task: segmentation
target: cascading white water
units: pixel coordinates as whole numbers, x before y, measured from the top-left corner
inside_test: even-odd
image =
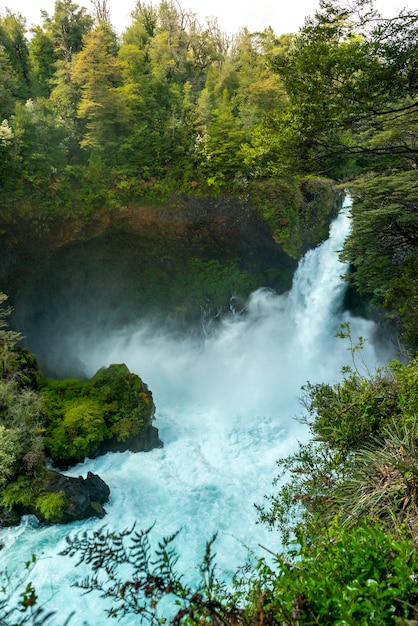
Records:
[[[217,333],[200,342],[163,333],[151,324],[82,342],[74,351],[91,373],[109,363],[124,362],[150,386],[157,407],[156,422],[165,448],[146,453],[115,453],[72,468],[70,475],[85,475],[89,470],[99,474],[112,488],[105,524],[119,531],[135,522],[139,528],[146,528],[155,522],[154,536],[158,539],[182,528],[175,544],[181,556],[179,566],[190,580],[203,552],[205,542],[218,530],[217,561],[221,569],[229,573],[245,560],[247,546],[261,556],[260,542],[273,550],[279,549],[278,538],[256,523],[255,502],[262,503],[263,495],[271,492],[271,482],[275,475],[275,460],[293,451],[298,441],[307,437],[306,428],[292,418],[301,413],[298,398],[304,382],[333,382],[340,378],[341,367],[350,361],[346,344],[335,336],[341,323],[350,318],[340,310],[345,287],[340,277],[347,269],[337,258],[349,228],[349,218],[344,210],[332,225],[329,239],[302,259],[291,292],[282,296],[261,288],[250,297],[245,317],[226,317]],[[0,539],[6,546],[0,553],[0,569],[19,567],[34,553],[39,557],[32,576],[41,598],[62,615],[77,610],[73,623],[105,624],[106,620],[102,602],[92,595],[83,596],[69,585],[82,575],[71,559],[56,555],[64,548],[66,534],[102,526],[104,521],[91,520],[65,527],[36,527],[29,518],[17,528],[1,531]],[[374,323],[357,318],[351,320],[352,336],[374,337]],[[379,364],[372,341],[368,342],[364,357],[371,368]],[[127,618],[122,624],[137,623],[136,618]]]

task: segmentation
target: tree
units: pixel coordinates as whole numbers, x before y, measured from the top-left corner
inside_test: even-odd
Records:
[[[225,89],[216,106],[210,112],[209,119],[198,144],[198,152],[201,156],[201,167],[207,177],[208,183],[216,188],[224,184],[224,179],[232,179],[237,172],[242,172],[243,168],[242,156],[240,152],[241,145],[244,141],[245,134],[241,121],[238,116],[234,115],[233,105]]]
[[[271,120],[277,124],[272,134],[275,153],[291,171],[302,173],[326,173],[340,180],[357,179],[353,184],[352,231],[344,247],[342,258],[351,264],[350,281],[360,293],[370,298],[373,306],[391,305],[390,315],[403,323],[404,315],[389,296],[391,282],[401,279],[406,261],[417,254],[416,186],[418,113],[417,49],[418,13],[404,10],[393,18],[385,19],[373,11],[371,2],[360,0],[349,6],[345,3],[322,0],[320,10],[293,39],[289,49],[272,58],[272,64],[284,83],[289,100],[287,105]],[[264,161],[269,152],[262,151],[265,140],[263,134],[254,146]]]
[[[25,185],[26,192],[30,195],[42,194],[49,195],[53,201],[52,186],[61,176],[67,162],[67,149],[66,142],[68,134],[66,128],[49,101],[45,99],[40,98],[35,101],[29,100],[23,105],[19,104],[16,108],[12,127],[14,135],[14,141],[20,173],[21,183]],[[55,197],[55,207],[59,204]],[[49,210],[54,209],[50,205]]]
[[[16,94],[18,91],[18,82],[8,55],[3,45],[0,44],[0,116],[2,117],[2,121],[9,118],[13,111],[16,99]]]
[[[351,262],[353,271],[350,276],[352,284],[356,286],[360,293],[372,298],[375,305],[382,307],[385,303],[386,294],[391,281],[396,279],[401,274],[404,261],[418,254],[418,226],[416,208],[418,197],[418,188],[415,169],[404,171],[397,171],[381,176],[372,173],[357,180],[351,186],[354,202],[354,212],[353,227],[344,247],[342,259]],[[392,302],[391,308],[396,303]]]
[[[98,24],[104,24],[111,28],[110,15],[110,9],[107,0],[93,0],[94,13],[96,22]]]
[[[33,35],[30,44],[30,58],[32,71],[33,91],[33,95],[37,97],[49,97],[53,86],[53,79],[56,69],[56,63],[58,59],[54,46],[54,39],[46,32],[39,25],[32,30]]]
[[[84,38],[84,49],[77,55],[72,71],[72,80],[81,87],[81,97],[78,107],[77,116],[85,122],[86,130],[80,146],[96,150],[105,161],[113,162],[118,144],[126,119],[126,109],[124,99],[120,88],[122,84],[122,76],[121,67],[117,57],[117,47],[114,35],[106,25],[101,24]]]
[[[163,138],[164,126],[162,109],[164,105],[159,98],[159,87],[150,73],[145,51],[133,43],[124,43],[120,49],[118,57],[123,77],[123,84],[120,88],[120,93],[126,108],[126,129],[130,130],[120,135],[118,147],[118,171],[125,176],[133,177],[140,180],[160,175],[165,162],[165,148]]]
[[[2,352],[3,374],[6,372],[5,365],[5,359],[8,351],[18,340],[22,339],[22,335],[19,333],[8,328],[8,318],[12,312],[12,307],[5,305],[5,303],[9,297],[0,291],[0,348]]]
[[[416,124],[417,98],[416,57],[416,39],[418,24],[418,16],[412,12],[401,12],[394,19],[383,19],[371,9],[371,2],[358,1],[351,8],[334,0],[324,1],[320,2],[320,11],[310,19],[295,38],[289,51],[274,58],[271,63],[283,80],[290,99],[288,141],[293,150],[297,149],[298,167],[305,169],[311,167],[324,172],[334,172],[341,176],[344,168],[357,166],[372,167],[416,163],[418,154],[412,135],[408,130]]]
[[[87,12],[85,8],[81,8],[70,0],[56,0],[52,17],[46,12],[42,10],[42,15],[44,19],[43,27],[48,36],[52,39],[55,53],[59,60],[68,62],[83,48],[83,37],[93,28],[93,19]]]
[[[39,429],[42,423],[42,409],[38,386],[40,377],[33,358],[30,354],[17,346],[16,342],[22,339],[20,333],[8,329],[8,318],[11,313],[12,309],[5,305],[7,298],[6,294],[0,293],[0,471],[0,501],[3,505],[4,490],[8,487],[10,481],[15,479],[18,474],[24,473],[30,476],[33,481],[38,469],[44,465],[43,446]]]
[[[25,35],[26,31],[25,20],[23,16],[19,14],[14,14],[7,10],[5,16],[0,17],[0,44],[4,49],[16,80],[15,86],[14,97],[21,101],[25,101],[31,94],[31,76],[28,43]]]

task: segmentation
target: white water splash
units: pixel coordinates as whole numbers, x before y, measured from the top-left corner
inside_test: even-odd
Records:
[[[75,353],[93,374],[100,366],[123,361],[150,386],[157,407],[156,424],[166,447],[147,453],[110,454],[72,469],[70,475],[85,474],[89,470],[99,474],[112,488],[105,524],[119,531],[136,522],[140,529],[155,523],[154,533],[157,539],[182,528],[176,544],[181,556],[180,564],[187,576],[193,578],[193,568],[203,554],[205,542],[217,531],[217,563],[228,573],[245,561],[246,545],[260,555],[259,542],[274,550],[279,549],[278,538],[256,523],[255,502],[261,503],[264,494],[269,493],[275,473],[275,460],[294,451],[298,439],[305,439],[308,432],[293,418],[300,413],[298,398],[304,382],[333,382],[340,378],[340,368],[350,360],[347,346],[335,336],[342,322],[350,318],[340,311],[345,288],[340,276],[347,271],[337,258],[349,228],[349,218],[343,211],[332,225],[329,239],[302,259],[290,294],[280,296],[262,288],[250,296],[245,317],[227,317],[216,334],[202,341],[165,334],[151,324],[82,342]],[[0,569],[15,563],[19,566],[34,552],[41,557],[34,570],[34,581],[42,599],[50,600],[48,606],[66,616],[71,609],[78,611],[73,623],[80,624],[82,619],[91,625],[107,623],[102,602],[92,595],[82,596],[69,585],[83,574],[74,568],[74,561],[56,554],[63,549],[65,535],[79,530],[98,528],[104,521],[90,520],[67,527],[36,528],[27,521],[17,528],[1,532],[0,538],[6,545],[0,553]],[[373,337],[374,324],[358,318],[351,320],[353,336]],[[372,340],[363,355],[371,368],[378,364]],[[135,618],[127,618],[122,624],[137,623]]]

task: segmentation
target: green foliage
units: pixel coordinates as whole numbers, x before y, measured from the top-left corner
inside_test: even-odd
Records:
[[[101,442],[109,435],[103,415],[102,407],[95,401],[85,398],[80,398],[66,403],[62,410],[62,417],[49,428],[45,441],[48,450],[54,459],[64,460],[82,459],[86,456],[93,455],[97,450]]]
[[[20,101],[25,101],[30,95],[30,69],[28,43],[25,37],[26,28],[25,24],[25,20],[22,15],[11,13],[7,8],[5,16],[0,16],[0,47],[5,51],[12,70],[13,76],[17,79],[14,83],[13,96]],[[0,113],[2,115],[8,115],[3,109]]]
[[[44,22],[43,26],[46,33],[53,41],[54,51],[58,58],[66,61],[70,61],[74,55],[81,51],[83,44],[83,37],[90,32],[93,25],[93,18],[88,14],[86,9],[72,2],[72,0],[56,0],[54,7],[54,13],[50,17],[44,10],[43,14]]]
[[[418,324],[418,256],[410,256],[402,265],[398,272],[398,276],[391,281],[386,292],[385,305],[389,311],[389,315],[400,327],[400,336],[402,343],[408,347],[413,355],[418,353],[418,336],[417,332]]]
[[[355,451],[350,457],[351,471],[346,473],[344,480],[336,488],[335,498],[340,502],[343,513],[343,523],[350,524],[367,516],[384,521],[388,528],[402,524],[409,527],[416,541],[417,537],[415,522],[418,516],[417,500],[418,496],[418,486],[417,437],[418,431],[416,422],[399,425],[395,421],[388,426],[384,439],[374,439]]]
[[[311,166],[316,170],[333,172],[334,176],[347,176],[347,172],[357,173],[359,166],[363,169],[394,164],[408,169],[417,156],[414,144],[405,138],[409,130],[415,127],[417,84],[410,58],[414,56],[416,32],[418,23],[416,14],[412,12],[401,13],[393,20],[377,16],[369,2],[357,2],[349,8],[331,0],[320,4],[320,10],[310,19],[293,40],[288,51],[275,57],[271,62],[284,82],[290,101],[286,117],[289,124],[284,130],[284,146],[288,145],[287,156],[301,167]]]
[[[357,528],[348,530],[334,523],[328,531],[312,540],[308,537],[301,535],[289,554],[278,555],[274,568],[260,564],[252,592],[255,596],[255,602],[246,608],[246,624],[259,624],[261,619],[263,624],[298,624],[305,626],[316,624],[327,625],[361,625],[374,624],[378,626],[407,623],[402,620],[416,619],[418,612],[417,606],[418,596],[415,580],[418,568],[417,555],[414,542],[409,539],[399,539],[387,533],[379,524],[375,524],[366,519]]]
[[[345,244],[342,258],[352,263],[354,269],[351,280],[361,293],[372,296],[377,305],[383,305],[391,280],[395,279],[401,274],[405,260],[417,255],[416,228],[416,209],[418,187],[415,174],[412,170],[388,174],[384,177],[373,174],[363,177],[352,186],[353,202],[353,228]]]
[[[15,472],[17,468],[17,462],[21,456],[21,446],[19,440],[19,431],[16,429],[6,428],[4,425],[0,424],[0,488],[4,486]]]
[[[10,482],[2,489],[2,505],[6,507],[11,508],[18,506],[29,507],[32,505],[37,494],[37,490],[30,478],[26,476],[19,476],[14,482]]]
[[[93,573],[76,584],[84,591],[100,593],[100,597],[112,600],[112,606],[107,611],[108,616],[119,618],[129,615],[140,615],[142,621],[155,625],[161,623],[160,609],[163,604],[164,621],[172,625],[218,623],[254,626],[258,625],[297,624],[308,626],[315,624],[385,625],[408,623],[401,620],[416,619],[418,594],[415,581],[418,570],[418,560],[414,542],[409,538],[400,538],[387,533],[380,525],[366,519],[357,528],[349,529],[334,524],[324,533],[313,539],[302,534],[288,552],[276,555],[273,565],[268,565],[263,558],[255,568],[244,567],[236,576],[232,588],[220,579],[214,563],[213,543],[215,538],[208,542],[202,562],[199,566],[200,582],[192,588],[184,583],[176,568],[178,556],[173,543],[177,534],[160,541],[156,550],[152,551],[149,530],[138,532],[134,528],[117,533],[104,529],[67,538],[67,547],[62,553],[90,566]]]
[[[21,334],[9,329],[7,320],[13,310],[5,304],[8,296],[0,291],[0,347],[2,351],[2,359],[4,364],[6,353],[16,342],[22,338]],[[2,374],[4,375],[5,371],[3,364],[3,370]]]
[[[0,207],[4,212],[4,217],[10,221],[16,218],[16,214],[25,219],[38,219],[43,212],[54,216],[61,210],[62,200],[59,191],[59,178],[67,162],[67,145],[68,133],[61,119],[54,110],[49,101],[41,99],[35,101],[28,99],[25,104],[18,103],[10,122],[11,134],[9,156],[9,167],[13,169],[17,178],[13,183],[13,188],[9,190],[12,195],[7,194],[1,199]],[[31,201],[39,205],[32,214]],[[10,204],[14,206],[11,214]],[[14,200],[11,204],[11,196]]]
[[[277,493],[267,497],[269,507],[258,506],[261,521],[280,530],[285,541],[289,541],[300,526],[313,535],[324,532],[334,518],[341,524],[354,526],[367,516],[385,523],[391,533],[403,525],[413,531],[417,514],[416,508],[418,467],[416,450],[418,402],[416,391],[417,387],[418,363],[413,359],[407,365],[396,361],[373,375],[346,368],[343,380],[333,385],[324,384],[306,385],[303,403],[307,411],[306,419],[314,439],[307,444],[301,445],[296,453],[278,462],[280,472],[275,482]],[[350,348],[354,355],[359,346],[355,346]],[[341,334],[346,337],[346,327]]]
[[[34,97],[43,97],[47,98],[51,93],[52,81],[56,67],[57,55],[54,49],[54,44],[53,40],[41,27],[37,26],[32,30],[32,36],[29,47],[32,71],[33,93]]]
[[[38,496],[35,501],[35,507],[41,514],[43,519],[49,522],[53,523],[60,520],[66,503],[65,493],[61,492],[55,493],[51,492],[49,493],[45,493]]]
[[[72,69],[72,80],[81,87],[81,98],[78,106],[77,115],[85,122],[86,132],[80,144],[83,147],[97,148],[103,155],[103,161],[108,161],[115,153],[118,143],[118,138],[123,128],[125,99],[122,92],[118,89],[122,81],[121,70],[117,59],[114,38],[109,28],[102,24],[85,36],[83,50],[78,54]]]
[[[25,501],[26,480],[32,479],[44,462],[43,447],[41,436],[42,422],[42,408],[39,393],[41,378],[33,356],[23,349],[17,346],[15,342],[21,339],[21,335],[8,329],[7,318],[10,314],[12,308],[0,306],[0,489],[7,488],[9,483],[21,478],[23,482],[17,483],[11,490],[16,494],[21,493]],[[7,298],[4,294],[0,294],[0,305],[4,305]],[[14,496],[9,494],[13,501]],[[20,496],[16,495],[18,501]]]
[[[45,443],[48,452],[56,462],[81,460],[86,456],[95,456],[104,440],[114,437],[117,441],[124,442],[141,433],[146,426],[150,424],[154,411],[154,406],[151,393],[137,375],[130,372],[124,364],[114,364],[106,368],[102,368],[88,381],[73,380],[57,381],[49,381],[43,390],[45,413],[47,424]]]

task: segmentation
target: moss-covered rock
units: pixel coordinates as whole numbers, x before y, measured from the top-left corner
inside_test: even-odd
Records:
[[[314,247],[328,237],[329,225],[334,212],[341,204],[342,194],[333,181],[325,178],[312,176],[301,180],[293,176],[279,178],[274,178],[253,181],[250,186],[250,195],[251,201],[264,221],[270,226],[275,240],[288,254],[296,259],[300,258],[308,249]]]
[[[81,476],[76,478],[65,476],[57,472],[47,470],[42,481],[42,492],[35,502],[34,513],[42,523],[67,523],[93,517],[104,518],[105,512],[102,505],[108,501],[110,493],[109,487],[98,475],[88,472],[86,479]]]
[[[52,524],[57,523],[62,524],[94,517],[102,518],[105,514],[103,504],[109,500],[110,489],[100,477],[88,471],[87,478],[79,477],[75,478],[66,476],[54,471],[44,468],[42,472],[33,479],[21,475],[14,481],[9,483],[3,491],[3,502],[4,506],[0,511],[0,527],[18,524],[22,515],[32,514],[36,516],[41,523]]]
[[[81,461],[86,457],[93,458],[110,450],[146,450],[162,445],[158,437],[158,432],[152,425],[155,407],[151,393],[138,375],[130,372],[125,364],[114,364],[108,367],[100,369],[89,381],[72,380],[49,381],[43,392],[46,421],[45,445],[47,454],[56,466],[62,469]]]
[[[93,457],[111,450],[148,450],[161,445],[157,429],[152,426],[155,408],[151,392],[138,376],[130,372],[124,363],[100,369],[91,380],[71,380],[46,381],[38,369],[35,357],[12,344],[4,353],[3,367],[0,373],[0,527],[18,524],[22,515],[33,514],[43,523],[66,523],[94,516],[103,517],[105,513],[102,505],[109,497],[109,487],[97,476],[90,474],[85,478],[71,478],[46,468],[45,459],[48,455],[57,467],[64,469],[88,456]]]
[[[125,364],[115,364],[99,370],[91,380],[71,380],[47,381],[42,374],[33,355],[17,345],[22,335],[7,329],[7,319],[11,309],[1,308],[7,297],[0,292],[0,528],[18,523],[22,515],[35,514],[41,522],[64,523],[93,516],[101,517],[105,514],[102,504],[108,500],[109,488],[98,476],[89,474],[87,479],[66,477],[47,468],[45,462],[47,452],[58,467],[66,467],[89,456],[94,456],[110,449],[148,450],[161,444],[157,431],[152,425],[155,408],[151,392],[138,376],[130,372]]]
[[[299,230],[300,252],[301,254],[305,253],[308,249],[317,245],[328,238],[330,221],[337,213],[341,207],[344,196],[344,192],[336,186],[335,182],[328,179],[316,176],[307,177],[301,184],[302,201],[299,211]]]

